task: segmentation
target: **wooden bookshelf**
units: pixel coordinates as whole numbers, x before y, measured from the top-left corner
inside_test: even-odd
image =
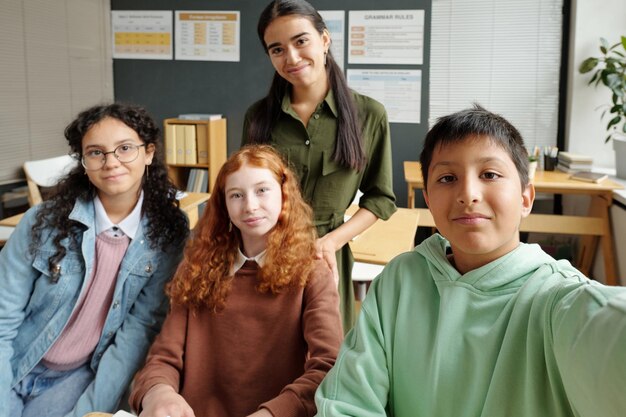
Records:
[[[226,119],[210,120],[186,120],[174,118],[164,119],[164,139],[166,155],[166,161],[170,178],[179,189],[186,190],[188,177],[191,169],[206,169],[208,173],[208,193],[212,192],[216,177],[227,156]],[[182,126],[195,126],[195,148],[190,151],[196,153],[196,160],[201,162],[189,163],[184,161],[180,162],[188,148],[183,145],[183,156],[180,155],[181,144],[177,144],[182,135]],[[205,152],[203,156],[199,154]]]

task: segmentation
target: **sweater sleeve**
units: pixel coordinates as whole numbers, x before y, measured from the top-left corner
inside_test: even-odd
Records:
[[[623,390],[626,385],[626,289],[619,287],[608,287],[591,282],[567,294],[556,304],[553,314],[553,328],[554,352],[563,381],[566,394],[577,414],[584,417],[603,416],[626,416],[626,397]]]
[[[161,331],[151,347],[144,366],[135,377],[129,402],[133,410],[140,412],[142,408],[141,403],[147,391],[154,386],[162,383],[172,386],[175,391],[179,391],[181,373],[183,369],[184,345],[185,347],[188,315],[188,311],[185,307],[173,306],[166,318]]]
[[[316,268],[311,279],[304,290],[302,312],[302,319],[303,335],[308,347],[308,354],[304,366],[304,373],[290,384],[284,387],[278,396],[264,403],[259,407],[268,409],[274,417],[286,417],[306,415],[313,416],[315,412],[314,394],[320,383],[335,362],[343,336],[339,308],[339,300],[337,290],[332,277],[332,273],[322,261],[316,263]]]
[[[316,394],[317,416],[352,416],[373,417],[385,416],[390,384],[387,356],[378,305],[379,301],[377,288],[381,280],[376,279],[369,290],[354,328],[348,334],[343,344],[335,365],[321,384]]]

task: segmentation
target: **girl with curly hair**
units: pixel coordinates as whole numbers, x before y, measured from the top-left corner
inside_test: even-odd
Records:
[[[211,199],[185,250],[184,258],[167,290],[172,305],[163,328],[152,346],[144,368],[136,376],[130,400],[132,407],[144,417],[241,416],[311,416],[315,414],[314,391],[334,363],[342,337],[337,291],[330,270],[324,261],[315,259],[315,235],[311,210],[301,197],[297,180],[278,154],[269,145],[254,145],[241,149],[229,158],[218,174]]]
[[[167,308],[164,286],[174,273],[188,232],[187,221],[175,198],[175,192],[158,148],[159,129],[143,108],[120,104],[97,105],[84,111],[65,129],[65,136],[75,157],[80,161],[60,182],[52,198],[28,210],[0,254],[0,286],[4,289],[0,303],[0,416],[81,416],[92,410],[113,411],[142,361],[164,318]]]

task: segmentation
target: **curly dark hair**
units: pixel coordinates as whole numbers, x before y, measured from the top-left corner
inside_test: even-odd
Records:
[[[159,248],[165,251],[177,247],[187,236],[189,232],[186,216],[179,208],[175,187],[169,180],[161,149],[158,143],[160,139],[160,130],[144,108],[120,103],[95,105],[81,112],[65,129],[64,133],[71,149],[71,154],[79,160],[82,156],[82,140],[89,129],[106,118],[113,118],[122,122],[135,131],[145,145],[154,144],[155,154],[149,169],[143,176],[142,187],[144,194],[142,213],[149,219],[146,234],[152,248]],[[66,254],[67,248],[78,246],[78,237],[82,230],[81,225],[68,217],[77,200],[89,201],[95,198],[97,189],[89,180],[82,165],[78,164],[57,185],[53,196],[41,204],[45,205],[37,212],[30,249],[33,254],[41,241],[43,230],[48,228],[56,230],[53,240],[56,251],[49,259],[48,264],[51,271]]]

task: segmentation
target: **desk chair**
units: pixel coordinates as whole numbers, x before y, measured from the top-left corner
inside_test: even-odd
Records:
[[[28,195],[28,200],[31,207],[43,201],[39,187],[51,187],[56,185],[59,181],[65,175],[79,163],[76,159],[68,155],[46,159],[24,162],[23,167],[27,179]]]

